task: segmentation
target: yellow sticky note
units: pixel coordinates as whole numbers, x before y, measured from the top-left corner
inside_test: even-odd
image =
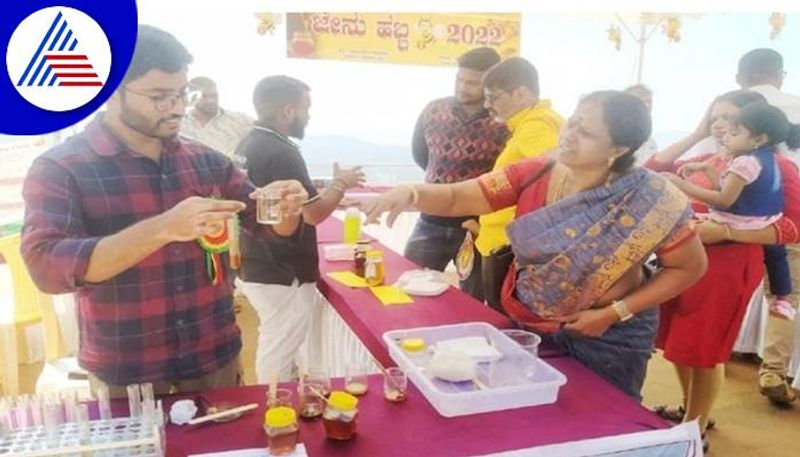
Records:
[[[370,287],[370,289],[375,296],[385,305],[402,304],[413,303],[413,299],[399,288],[392,286],[379,286],[375,287]]]
[[[360,277],[354,273],[350,271],[340,271],[338,272],[331,272],[327,273],[328,276],[341,283],[349,287],[358,288],[364,288],[369,287],[364,278]]]

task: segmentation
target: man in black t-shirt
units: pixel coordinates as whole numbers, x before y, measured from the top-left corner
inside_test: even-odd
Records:
[[[280,75],[264,78],[255,87],[253,100],[258,118],[253,129],[240,143],[235,153],[237,162],[246,169],[250,179],[259,187],[281,179],[297,179],[309,193],[309,203],[304,206],[302,223],[293,237],[274,241],[266,241],[242,234],[242,290],[259,315],[260,322],[255,364],[258,384],[268,383],[271,373],[277,370],[280,381],[290,380],[295,360],[299,355],[320,356],[320,315],[324,302],[315,285],[319,275],[316,233],[315,226],[331,215],[343,197],[345,190],[363,183],[364,175],[360,168],[340,169],[335,163],[332,184],[320,194],[313,186],[304,161],[297,146],[290,138],[302,139],[309,119],[310,89],[305,83],[290,77]]]

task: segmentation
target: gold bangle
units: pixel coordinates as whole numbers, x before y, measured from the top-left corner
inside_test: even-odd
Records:
[[[629,320],[635,316],[631,313],[626,303],[622,300],[615,300],[611,305],[611,307],[614,311],[619,319],[619,322],[625,322]]]
[[[412,185],[406,184],[399,186],[410,191],[412,195],[412,199],[411,204],[414,206],[416,206],[419,200],[419,193],[417,189]]]

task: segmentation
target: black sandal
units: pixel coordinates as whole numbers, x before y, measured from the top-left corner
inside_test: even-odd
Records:
[[[660,417],[668,421],[677,423],[682,422],[685,414],[685,410],[683,406],[671,407],[667,405],[658,405],[653,408],[653,412]]]
[[[671,407],[667,405],[660,405],[653,408],[653,412],[660,417],[671,422],[679,423],[683,421],[685,414],[685,410],[683,406]],[[707,423],[706,430],[711,430],[715,428],[716,423],[714,419],[709,418]]]

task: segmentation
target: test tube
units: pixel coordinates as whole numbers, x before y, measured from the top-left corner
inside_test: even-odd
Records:
[[[239,230],[238,217],[235,215],[227,220],[227,227],[229,238],[229,250],[230,268],[237,271],[241,265],[241,256],[239,238]]]
[[[44,415],[44,421],[47,445],[49,447],[56,447],[59,443],[59,414],[60,404],[51,402],[46,402],[43,409]]]
[[[65,422],[77,422],[77,406],[78,408],[76,393],[75,391],[67,391],[62,394],[63,396],[64,413],[65,417]]]
[[[150,427],[154,419],[155,413],[155,405],[154,392],[152,383],[141,383],[142,407],[142,414],[143,422],[146,427]]]
[[[57,423],[61,424],[66,422],[66,418],[65,409],[62,399],[58,393],[54,393],[47,397],[46,401],[54,405]]]
[[[79,435],[79,439],[81,444],[89,444],[90,440],[90,434],[89,411],[87,403],[80,403],[77,408],[77,418]]]
[[[156,414],[158,429],[159,448],[161,451],[161,455],[164,455],[166,450],[165,428],[166,422],[164,415],[162,400],[158,400],[156,404]]]
[[[41,427],[45,424],[43,422],[42,403],[42,399],[39,397],[34,397],[30,403],[30,408],[32,423],[34,427]]]
[[[19,397],[15,409],[14,407],[14,412],[16,427],[18,429],[23,429],[29,427],[29,405],[27,399],[27,395]]]
[[[97,396],[98,404],[99,415],[101,420],[106,421],[112,419],[112,414],[110,406],[110,397],[108,387],[103,384],[95,389],[95,395]]]
[[[4,428],[5,430],[10,431],[14,429],[14,423],[12,415],[12,410],[13,404],[9,403],[11,401],[4,398],[0,400],[0,426]]]
[[[153,407],[155,407],[154,389],[152,383],[144,383],[140,385],[142,400],[144,403],[151,402],[153,403]]]
[[[141,417],[141,405],[140,384],[132,384],[127,386],[127,392],[129,408],[129,417]]]
[[[166,423],[163,406],[162,401],[163,400],[158,400],[156,404],[156,414],[157,422],[162,432]]]

